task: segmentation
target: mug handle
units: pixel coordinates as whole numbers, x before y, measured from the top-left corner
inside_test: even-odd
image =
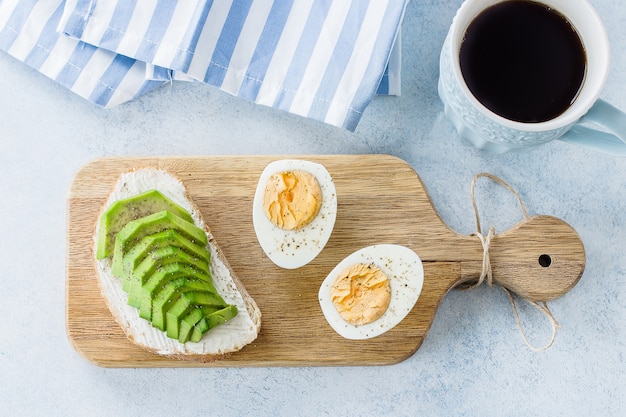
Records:
[[[626,157],[626,114],[602,99],[598,99],[588,112],[567,132],[559,139],[565,142],[575,144],[607,154],[615,156]],[[583,123],[589,123],[602,127],[608,131],[603,131],[580,125]]]

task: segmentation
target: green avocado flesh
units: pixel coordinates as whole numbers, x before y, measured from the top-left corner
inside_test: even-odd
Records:
[[[112,256],[111,273],[121,280],[122,288],[128,295],[128,304],[138,309],[140,317],[151,322],[152,326],[165,332],[167,336],[182,343],[189,341],[199,342],[209,330],[235,317],[238,312],[236,306],[227,304],[215,289],[210,272],[211,255],[207,247],[208,240],[204,230],[196,226],[188,213],[155,190],[117,202],[101,216],[96,259],[102,259]]]
[[[231,305],[218,310],[208,306],[198,309],[194,309],[180,321],[178,342],[184,343],[189,340],[194,341],[199,337],[201,338],[200,330],[204,328],[211,328],[216,326],[229,320],[237,314],[237,308]],[[198,332],[198,334],[194,336],[194,332]]]
[[[210,260],[210,254],[206,247],[194,243],[174,229],[169,229],[158,233],[144,237],[122,258],[122,264],[120,276],[123,278],[122,284],[124,291],[129,292],[130,278],[133,272],[139,273],[152,272],[153,268],[157,267],[169,261],[173,261],[175,257],[167,256],[168,251],[174,252],[178,249],[184,256],[188,256],[196,260],[199,268],[208,267]]]
[[[122,284],[127,283],[127,290],[125,290],[129,295],[128,304],[137,307],[140,306],[134,303],[142,288],[147,289],[149,284],[153,286],[161,283],[163,274],[170,272],[175,272],[176,269],[184,269],[178,273],[186,273],[193,274],[199,278],[203,278],[211,284],[211,280],[208,263],[202,259],[194,258],[179,249],[175,247],[159,248],[152,252],[126,277]]]
[[[210,292],[210,286],[206,281],[189,277],[182,277],[170,281],[163,285],[154,298],[151,306],[151,320],[153,325],[161,330],[165,331],[166,327],[165,316],[175,302],[186,293],[192,291],[203,291]],[[219,306],[223,305],[223,301],[220,300],[216,294],[212,294],[215,298],[215,304]]]
[[[121,277],[123,270],[123,259],[126,254],[145,237],[154,234],[170,229],[174,229],[194,243],[205,247],[207,244],[207,238],[205,232],[200,228],[178,216],[166,210],[128,222],[119,232],[115,238],[115,244],[113,253],[112,272],[115,276]]]
[[[114,249],[115,237],[120,230],[130,221],[164,210],[168,210],[178,216],[190,222],[194,222],[187,211],[156,190],[152,190],[133,197],[115,202],[103,213],[100,219],[99,228],[98,241],[96,251],[96,259],[104,259],[111,255]]]

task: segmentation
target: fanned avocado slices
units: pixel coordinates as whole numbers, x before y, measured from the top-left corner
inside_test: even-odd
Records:
[[[195,324],[188,339],[193,342],[199,342],[207,331],[219,325],[228,321],[237,315],[238,311],[236,306],[232,305],[228,305],[222,309],[212,312],[210,312],[202,318],[199,322]],[[188,341],[179,335],[179,341],[183,340]],[[205,312],[204,308],[202,312]]]
[[[140,304],[135,304],[135,300],[139,302],[141,297],[141,290],[148,290],[149,284],[153,288],[159,288],[154,285],[162,285],[165,283],[163,274],[169,271],[182,269],[181,274],[206,281],[208,286],[214,291],[210,276],[209,265],[202,259],[194,258],[174,246],[157,249],[149,254],[129,275],[127,279],[128,284],[126,292],[129,294],[128,304],[139,308]],[[154,282],[158,278],[161,282]]]
[[[215,294],[208,293],[203,291],[189,291],[182,294],[171,306],[167,311],[165,315],[166,334],[170,337],[175,339],[179,339],[180,327],[182,320],[194,310],[205,308],[213,308],[220,309],[226,306],[220,298],[218,299]]]
[[[134,197],[116,202],[101,217],[96,259],[104,259],[112,254],[111,273],[122,281],[122,288],[128,295],[128,304],[138,309],[140,317],[150,321],[154,327],[166,332],[167,336],[183,343],[188,341],[199,342],[209,330],[235,317],[238,312],[236,306],[227,304],[215,289],[210,272],[210,255],[206,233],[194,224],[190,214],[157,191],[153,190]]]
[[[163,210],[167,210],[189,222],[194,222],[187,211],[161,193],[157,190],[151,190],[133,197],[117,201],[113,204],[104,212],[100,218],[98,240],[96,250],[96,259],[103,259],[109,257],[113,252],[115,241],[115,237],[120,230],[129,222]]]
[[[161,232],[147,236],[142,239],[122,258],[121,278],[124,291],[129,292],[130,278],[134,271],[137,273],[143,269],[148,267],[147,263],[149,258],[153,263],[158,265],[161,258],[159,250],[167,249],[172,250],[178,249],[196,260],[199,268],[210,263],[210,253],[205,246],[201,246],[193,242],[174,229],[168,229]]]
[[[225,305],[224,301],[219,296],[212,283],[210,275],[202,273],[191,266],[187,264],[177,262],[166,265],[149,277],[138,289],[135,300],[139,301],[140,316],[151,321],[152,307],[154,299],[162,288],[167,283],[181,277],[188,277],[200,280],[206,282],[206,287],[203,291],[215,298],[219,305]],[[130,294],[129,295],[129,305],[130,303]]]
[[[157,233],[170,229],[174,229],[194,243],[203,246],[207,246],[207,237],[204,231],[190,222],[166,210],[128,222],[119,232],[115,238],[115,243],[111,268],[113,275],[121,278],[123,274],[122,264],[124,256],[128,252],[145,237]]]
[[[194,291],[211,291],[206,281],[200,279],[189,277],[182,277],[166,283],[154,298],[152,304],[152,316],[151,320],[154,327],[164,331],[166,330],[165,314],[169,311],[172,306],[185,292]],[[216,300],[216,304],[223,303],[221,300]]]

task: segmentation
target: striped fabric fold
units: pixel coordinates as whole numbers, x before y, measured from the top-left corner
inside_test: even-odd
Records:
[[[132,99],[172,80],[190,80],[207,84],[244,99],[351,130],[355,129],[365,109],[376,93],[399,95],[401,49],[398,35],[407,0],[181,0],[0,0],[0,48],[81,96],[102,107],[111,107]]]
[[[158,77],[146,78],[148,63],[134,60],[80,41],[63,36],[57,32],[56,27],[64,9],[64,2],[56,0],[47,1],[25,0],[3,0],[0,4],[0,49],[4,51],[84,98],[104,107],[108,107],[131,100],[158,87],[172,77],[166,70],[153,72]],[[106,82],[113,80],[112,85]]]

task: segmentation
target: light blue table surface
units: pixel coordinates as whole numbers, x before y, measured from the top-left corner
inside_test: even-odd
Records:
[[[459,139],[443,115],[436,88],[439,52],[449,24],[461,1],[415,1],[409,4],[402,29],[403,45],[402,97],[375,97],[354,133],[242,101],[203,85],[177,82],[115,109],[101,110],[1,52],[0,56],[0,221],[2,279],[0,318],[0,416],[22,416],[273,415],[277,416],[374,415],[459,416],[626,416],[626,161],[556,142],[526,153],[500,156],[479,151]],[[355,154],[360,153],[389,153],[408,161],[420,175],[442,220],[461,234],[470,234],[476,229],[469,191],[473,175],[485,171],[501,177],[517,190],[531,214],[549,214],[565,220],[578,231],[586,247],[587,265],[579,284],[566,295],[548,304],[561,326],[552,348],[540,353],[532,352],[520,337],[509,302],[500,288],[481,287],[472,291],[451,291],[443,300],[425,342],[414,355],[397,365],[378,367],[151,369],[105,369],[94,366],[72,349],[65,332],[66,199],[74,174],[88,161],[103,156],[168,155],[307,154]],[[610,73],[602,97],[626,111],[626,8],[621,0],[591,0],[606,25],[612,48]],[[485,180],[477,194],[483,223],[503,232],[523,217],[513,195]],[[546,318],[522,300],[519,311],[529,338],[539,346],[548,341],[551,330]]]

